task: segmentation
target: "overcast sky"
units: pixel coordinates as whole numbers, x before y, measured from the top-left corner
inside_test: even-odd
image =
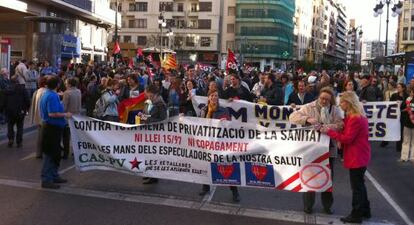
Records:
[[[356,18],[356,26],[362,25],[363,33],[363,38],[369,40],[378,40],[379,34],[380,16],[374,17],[374,13],[373,9],[378,1],[376,0],[340,0],[345,6],[347,11],[348,19]],[[391,9],[394,4],[390,4],[390,15],[388,39],[391,40],[395,40],[398,23],[397,17],[392,17],[392,13]],[[382,20],[381,25],[381,41],[385,41],[386,19],[386,5],[385,5],[381,20]]]

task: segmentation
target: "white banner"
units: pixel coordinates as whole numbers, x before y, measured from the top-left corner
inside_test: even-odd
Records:
[[[275,127],[285,129],[296,128],[297,126],[288,122],[289,116],[294,110],[289,106],[278,106],[258,104],[240,100],[234,100],[230,102],[227,100],[220,99],[220,106],[228,108],[232,120],[248,123],[259,124],[266,127]],[[369,122],[369,141],[396,141],[400,140],[400,106],[398,102],[368,102],[363,104],[365,112]],[[207,102],[207,97],[197,96],[193,96],[193,105],[198,115],[200,110]],[[297,106],[298,109],[301,106]]]
[[[312,191],[330,191],[332,186],[329,166],[328,137],[314,130],[301,129],[291,130],[276,130],[257,125],[236,122],[190,117],[174,117],[164,122],[147,125],[136,126],[107,122],[81,116],[74,116],[69,122],[76,166],[79,170],[84,171],[96,169],[124,172],[136,175],[204,184],[275,188],[285,190],[297,192]]]

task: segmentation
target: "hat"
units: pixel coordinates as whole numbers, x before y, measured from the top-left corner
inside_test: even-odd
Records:
[[[316,81],[317,77],[312,75],[308,77],[308,83],[314,83]]]

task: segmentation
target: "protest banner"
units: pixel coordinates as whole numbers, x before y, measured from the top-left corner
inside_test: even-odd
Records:
[[[231,102],[227,100],[220,99],[220,105],[227,108],[230,114],[232,121],[238,121],[246,123],[259,124],[266,127],[275,127],[285,129],[296,128],[297,126],[289,122],[289,115],[295,110],[289,106],[275,106],[249,102],[241,100],[235,100]],[[398,102],[368,102],[363,104],[363,107],[369,122],[369,141],[396,141],[400,140],[400,107]],[[200,110],[207,102],[207,97],[199,96],[194,96],[192,100],[194,109],[198,115]],[[296,110],[300,108],[300,106],[296,106]]]
[[[163,122],[146,125],[129,125],[103,121],[76,115],[69,122],[76,166],[81,171],[85,171],[97,169],[104,170],[112,170],[142,176],[213,185],[228,185],[271,188],[296,192],[315,191],[331,191],[332,186],[329,165],[328,137],[315,130],[304,129],[282,130],[244,123],[192,117],[173,117]]]

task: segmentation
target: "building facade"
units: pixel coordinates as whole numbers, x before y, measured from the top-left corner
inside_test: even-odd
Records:
[[[378,57],[383,57],[384,55],[384,43],[379,41],[364,41],[362,42],[361,53],[361,65],[367,65],[369,60],[372,60]]]
[[[119,33],[121,52],[124,57],[132,57],[136,55],[137,48],[147,48],[151,47],[172,49],[176,52],[178,61],[183,64],[197,61],[201,63],[217,64],[221,47],[221,40],[219,34],[221,30],[220,22],[223,5],[220,0],[199,1],[179,0],[169,1],[151,0],[137,0],[133,1],[127,0],[120,0],[118,7],[122,16],[122,28]],[[158,20],[161,14],[166,22],[166,27],[161,29]],[[173,33],[172,37],[167,34],[169,27]]]
[[[91,60],[101,61],[106,59],[107,51],[107,39],[108,33],[114,25],[115,16],[115,12],[109,8],[109,0],[79,0],[75,1],[63,0],[35,0],[31,1],[17,0],[10,0],[6,1],[0,1],[0,38],[10,40],[11,44],[11,60],[27,59],[40,61],[45,60],[51,61],[53,65],[58,66],[63,62],[73,60],[79,62],[83,61],[87,62]],[[56,49],[51,50],[55,45]]]
[[[411,1],[403,1],[403,11],[401,15],[399,15],[398,29],[397,42],[397,47],[396,48],[397,52],[405,52],[414,51],[414,27],[412,24],[414,20],[414,3]]]
[[[350,22],[349,31],[347,34],[348,43],[347,62],[348,65],[355,64],[360,64],[361,60],[361,50],[363,45],[362,42],[362,33],[360,33],[361,29],[356,25],[356,23],[355,19],[351,19]],[[368,46],[372,46],[372,44],[368,44]],[[371,42],[366,42],[369,43],[373,43]]]
[[[310,61],[310,57],[311,48],[310,44],[312,36],[312,30],[313,10],[309,10],[313,8],[313,2],[308,0],[296,0],[295,7],[294,23],[295,27],[294,30],[294,37],[295,41],[294,48],[294,52],[293,56],[294,60],[301,61],[307,60]]]
[[[291,61],[293,54],[293,49],[292,47],[294,42],[293,33],[294,28],[293,19],[295,11],[295,1],[287,0],[269,0],[265,1],[243,0],[236,0],[236,23],[235,27],[236,37],[235,35],[236,44],[235,48],[240,56],[240,60],[244,63],[251,64],[255,66],[260,66],[261,70],[272,68],[279,68],[284,69],[287,61]]]

